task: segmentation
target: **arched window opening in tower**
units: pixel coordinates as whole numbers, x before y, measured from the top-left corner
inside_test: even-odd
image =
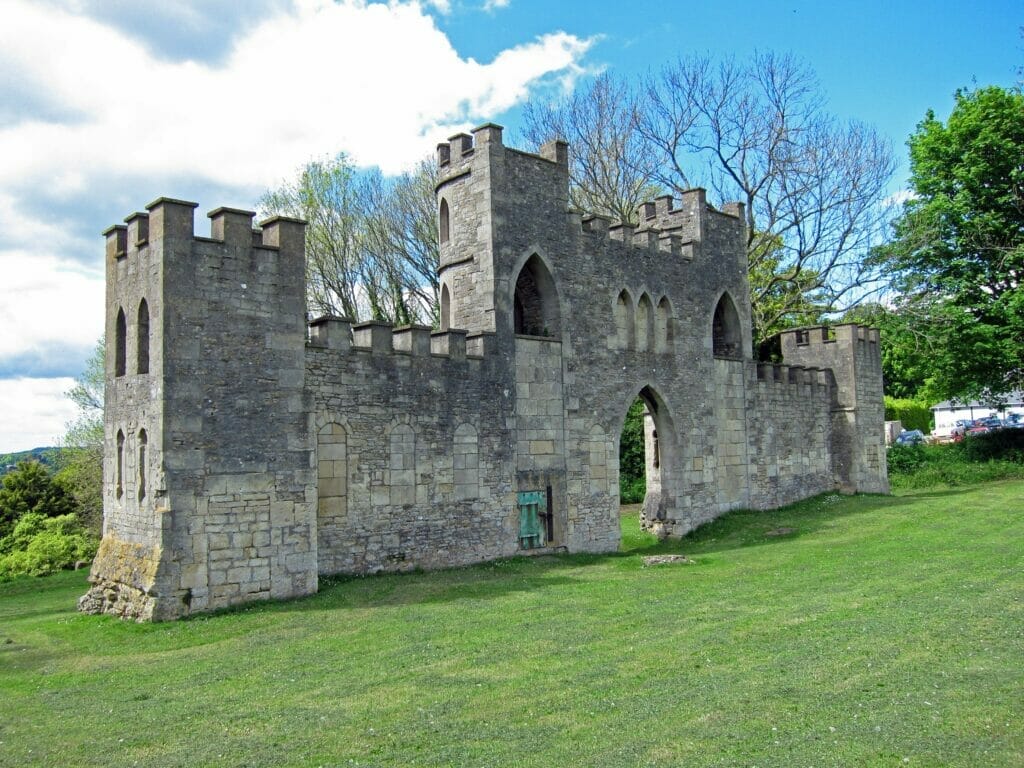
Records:
[[[450,327],[451,318],[450,295],[448,287],[445,283],[441,290],[439,320],[439,327],[441,331],[447,331]]]
[[[727,292],[720,299],[714,313],[712,331],[713,355],[721,358],[742,359],[742,337],[739,317],[735,305]]]
[[[115,490],[116,496],[119,500],[123,495],[123,480],[124,452],[125,438],[123,432],[119,430],[117,434],[115,478]]]
[[[514,331],[518,334],[538,336],[558,336],[560,332],[560,317],[557,292],[554,281],[548,269],[538,255],[534,254],[526,261],[517,278],[514,299]]]

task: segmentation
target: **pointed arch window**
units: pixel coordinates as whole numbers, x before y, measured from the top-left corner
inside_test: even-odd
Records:
[[[137,350],[136,373],[141,374],[145,374],[149,373],[150,354],[150,321],[148,305],[144,298],[139,304],[137,320]]]
[[[636,342],[638,351],[646,351],[653,348],[654,324],[654,309],[649,295],[645,292],[639,299],[636,315]]]
[[[655,348],[657,352],[668,352],[672,351],[673,339],[673,331],[672,312],[671,305],[667,296],[663,296],[658,303],[656,311],[655,322]]]
[[[620,349],[631,349],[634,345],[634,309],[632,299],[627,289],[623,289],[617,298],[614,310],[614,316],[616,336],[616,346]]]
[[[560,332],[560,315],[558,297],[556,287],[550,272],[537,254],[533,254],[523,266],[517,278],[514,297],[514,333],[538,336],[558,336]]]
[[[742,336],[739,316],[734,303],[728,293],[724,293],[717,304],[713,317],[712,332],[712,338],[713,356],[721,358],[742,359]]]
[[[126,339],[127,333],[126,318],[123,309],[119,308],[118,311],[115,324],[115,376],[124,376],[126,372]]]
[[[439,211],[439,240],[442,245],[448,242],[450,238],[450,216],[449,207],[447,201],[442,198]]]

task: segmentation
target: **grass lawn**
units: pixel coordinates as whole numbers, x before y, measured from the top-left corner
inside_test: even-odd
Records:
[[[84,572],[0,585],[0,765],[7,766],[786,766],[1022,766],[1024,754],[1024,481],[886,497],[820,497],[775,512],[731,514],[682,541],[660,544],[638,530],[635,517],[624,517],[624,545],[620,555],[519,558],[461,570],[328,581],[313,598],[167,624],[139,625],[74,613],[75,598],[86,590]],[[695,564],[642,567],[643,554],[685,552]],[[778,528],[794,528],[790,534],[765,536]]]

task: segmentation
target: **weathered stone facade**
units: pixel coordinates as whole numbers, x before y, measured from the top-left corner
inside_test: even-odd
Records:
[[[878,332],[852,325],[787,333],[782,340],[787,366],[753,363],[742,206],[712,209],[699,189],[644,205],[636,229],[568,211],[567,146],[555,141],[534,155],[504,147],[498,126],[488,125],[439,146],[438,212],[441,236],[441,331],[323,317],[305,325],[303,224],[275,217],[253,231],[250,211],[213,210],[211,238],[193,236],[193,204],[162,198],[107,232],[107,358],[104,539],[81,608],[141,619],[167,619],[259,599],[291,597],[316,592],[318,574],[358,573],[458,565],[537,551],[606,552],[619,546],[618,441],[627,408],[638,395],[646,402],[647,492],[643,524],[661,534],[680,535],[730,509],[775,507],[826,490],[887,492]]]

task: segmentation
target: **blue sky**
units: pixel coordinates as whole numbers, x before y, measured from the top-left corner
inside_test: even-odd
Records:
[[[504,124],[515,143],[521,106],[527,98],[555,96],[605,69],[637,79],[683,54],[745,57],[756,49],[795,53],[816,71],[832,113],[872,124],[892,141],[903,164],[891,187],[897,194],[907,181],[904,142],[929,107],[945,118],[957,87],[1018,84],[1024,60],[1024,6],[1019,2],[698,3],[648,2],[540,2],[536,0],[394,0],[388,4],[329,0],[193,0],[155,4],[119,0],[7,0],[0,32],[0,265],[0,322],[0,453],[55,443],[74,411],[64,397],[103,328],[102,230],[161,195],[199,201],[196,233],[207,233],[204,212],[222,205],[252,208],[262,191],[286,178],[309,159],[346,151],[359,162],[397,173],[452,133],[489,120]]]

